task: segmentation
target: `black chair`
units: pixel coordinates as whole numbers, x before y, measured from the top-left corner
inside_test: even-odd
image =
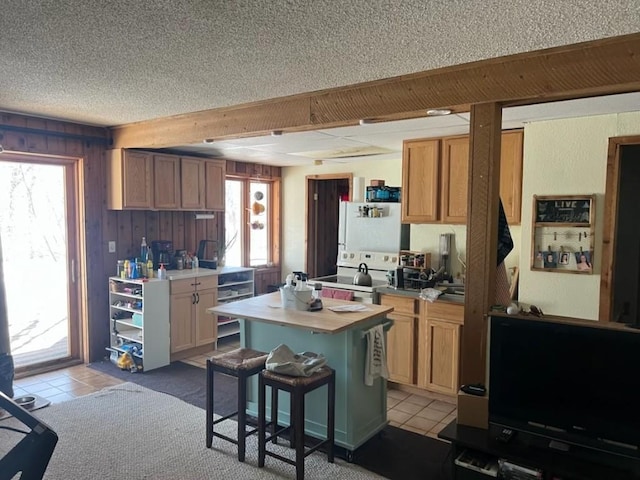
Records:
[[[20,480],[38,480],[42,479],[58,440],[57,434],[46,424],[35,417],[28,411],[17,404],[2,392],[0,392],[0,408],[4,409],[29,428],[30,432],[25,432],[26,436],[9,451],[0,461],[0,479],[12,479],[21,471]],[[0,428],[9,428],[1,425]]]
[[[246,426],[247,379],[253,375],[257,374],[264,368],[268,353],[245,348],[240,348],[224,354],[209,358],[207,362],[206,401],[206,448],[211,448],[214,436],[238,445],[238,460],[244,463],[246,448],[246,437],[257,432],[257,427],[247,431]],[[236,377],[238,381],[238,402],[236,411],[214,421],[214,374],[216,372]],[[237,440],[214,430],[214,425],[229,419],[237,415]]]
[[[325,366],[309,377],[300,377],[283,375],[266,370],[262,371],[259,376],[258,424],[259,446],[259,467],[264,467],[266,454],[296,467],[296,480],[304,480],[304,462],[306,457],[326,444],[328,463],[334,463],[335,395],[335,370]],[[326,438],[310,448],[305,448],[305,394],[327,384],[327,429]],[[291,448],[295,448],[295,461],[267,450],[266,445],[269,440],[276,444],[277,437],[286,431],[289,431]],[[289,392],[290,396],[290,425],[279,429],[277,424],[278,410],[278,390]],[[270,386],[272,390],[271,419],[271,434],[266,436],[266,386]]]

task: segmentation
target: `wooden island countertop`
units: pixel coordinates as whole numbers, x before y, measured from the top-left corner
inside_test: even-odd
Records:
[[[329,298],[322,298],[323,309],[318,311],[303,311],[283,308],[279,291],[246,299],[223,304],[207,309],[210,314],[224,315],[233,318],[240,318],[302,329],[320,333],[335,334],[354,328],[372,318],[384,315],[392,311],[393,307],[381,305],[367,304]],[[328,307],[344,305],[364,305],[368,310],[352,312],[334,312]]]

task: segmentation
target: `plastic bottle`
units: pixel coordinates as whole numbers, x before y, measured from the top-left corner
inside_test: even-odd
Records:
[[[158,279],[163,280],[167,279],[166,278],[166,270],[164,264],[161,264],[159,269],[158,270]]]
[[[142,239],[140,250],[140,261],[145,262],[145,264],[148,259],[148,247],[146,241],[146,237],[143,236]]]
[[[198,257],[194,255],[192,259],[192,268],[196,269],[199,268],[199,262]]]
[[[147,272],[147,277],[149,278],[153,278],[154,276],[153,263],[151,259],[149,259],[146,264]]]

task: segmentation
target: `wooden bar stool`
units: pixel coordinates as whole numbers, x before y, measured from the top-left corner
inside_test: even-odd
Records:
[[[246,437],[258,431],[257,427],[247,431],[246,424],[247,379],[264,369],[268,353],[245,348],[240,348],[227,353],[207,359],[206,402],[206,447],[211,448],[213,437],[215,436],[238,445],[238,460],[244,463],[246,448]],[[214,421],[214,371],[238,378],[238,396],[237,411]],[[215,431],[214,425],[229,419],[237,415],[237,440]]]
[[[324,445],[327,445],[327,456],[330,463],[334,462],[335,394],[335,370],[325,366],[309,377],[300,377],[283,375],[266,370],[259,373],[259,396],[258,405],[259,467],[264,467],[266,454],[296,467],[296,480],[304,480],[304,458]],[[327,384],[327,431],[326,438],[309,449],[305,449],[305,394]],[[295,461],[289,459],[266,449],[266,444],[269,440],[276,444],[277,437],[288,429],[292,446],[295,450]],[[290,393],[290,426],[278,429],[277,422],[277,395],[279,389]],[[271,435],[267,437],[266,432],[266,386],[270,386],[272,390],[271,421]]]

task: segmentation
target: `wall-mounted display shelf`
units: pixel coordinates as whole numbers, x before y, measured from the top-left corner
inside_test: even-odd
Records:
[[[566,273],[589,274],[593,273],[593,253],[595,226],[595,195],[563,195],[545,196],[533,195],[531,270]]]

